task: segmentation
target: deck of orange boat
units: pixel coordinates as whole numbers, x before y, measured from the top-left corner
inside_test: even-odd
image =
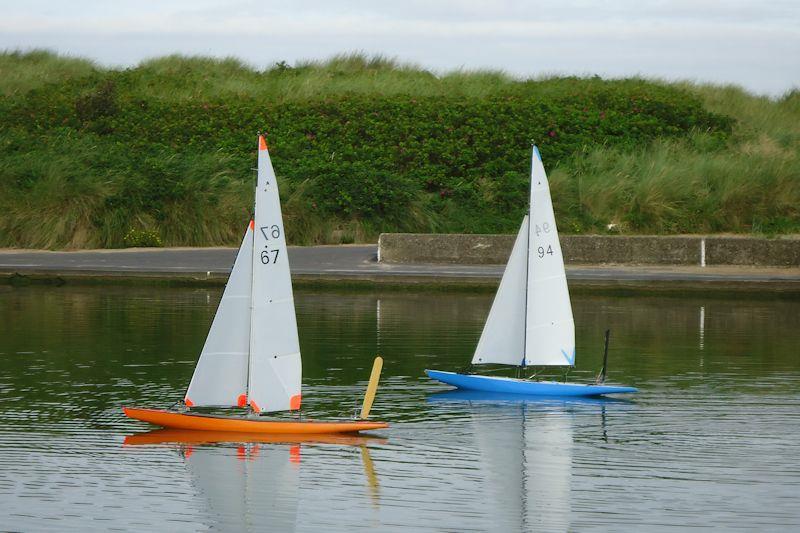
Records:
[[[124,407],[123,410],[128,417],[163,427],[168,428],[191,430],[273,434],[320,434],[347,433],[387,428],[388,424],[384,422],[376,422],[360,420],[320,421],[311,420],[303,421],[291,421],[248,419],[219,416],[209,416],[191,413],[183,413],[153,409]]]

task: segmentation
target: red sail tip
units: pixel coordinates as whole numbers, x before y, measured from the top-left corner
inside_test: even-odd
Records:
[[[237,399],[237,403],[238,407],[245,407],[247,404],[247,399],[246,394],[240,394]]]
[[[249,226],[250,230],[254,230],[254,220],[251,220],[249,224]]]
[[[252,400],[250,400],[250,406],[255,413],[259,413],[260,411],[260,409],[256,402]]]
[[[193,403],[188,397],[185,397],[184,402],[184,403],[187,407],[191,407],[195,405]]]
[[[259,135],[259,151],[266,150],[268,149],[267,144],[263,135]]]
[[[298,394],[293,396],[290,399],[290,410],[295,410],[300,409],[301,403],[301,396],[302,395]]]

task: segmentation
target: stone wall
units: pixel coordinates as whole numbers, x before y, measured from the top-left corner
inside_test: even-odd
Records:
[[[631,264],[654,265],[733,265],[800,267],[800,237],[786,237],[771,239],[737,236],[616,236],[594,235],[561,235],[560,239],[566,264]],[[515,235],[418,234],[380,234],[378,255],[380,261],[391,263],[505,264],[514,242]]]

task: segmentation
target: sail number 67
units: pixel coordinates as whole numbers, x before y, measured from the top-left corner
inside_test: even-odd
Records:
[[[261,260],[262,264],[276,263],[278,258],[279,252],[279,248],[274,250],[263,250],[261,253]],[[272,256],[269,254],[273,254]]]

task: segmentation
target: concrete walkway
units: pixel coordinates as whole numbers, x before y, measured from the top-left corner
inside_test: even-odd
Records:
[[[169,248],[165,249],[136,249],[63,252],[0,249],[0,279],[24,276],[32,279],[97,280],[142,278],[222,283],[226,280],[236,253],[235,248]],[[377,263],[377,245],[290,247],[289,252],[295,282],[367,282],[377,284],[496,285],[505,266],[497,265],[399,264]],[[602,265],[568,265],[566,273],[572,287],[664,290],[679,289],[716,289],[800,293],[800,268],[711,267]]]

